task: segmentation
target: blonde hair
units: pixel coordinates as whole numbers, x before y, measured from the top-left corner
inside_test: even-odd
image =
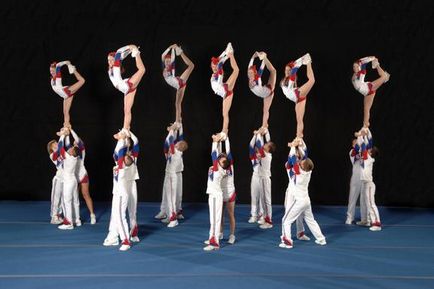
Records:
[[[57,141],[53,139],[54,140],[49,141],[47,145],[47,150],[48,154],[51,154],[53,151],[52,147],[54,143],[58,142]]]

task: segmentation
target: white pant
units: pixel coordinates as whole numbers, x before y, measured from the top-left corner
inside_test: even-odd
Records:
[[[137,221],[137,186],[136,181],[130,181],[131,183],[131,188],[130,193],[128,199],[128,208],[129,218],[131,230],[131,235],[133,236],[137,236],[138,232]]]
[[[292,194],[290,189],[287,189],[285,195],[284,208],[285,206],[285,216],[289,210],[295,199],[293,194]],[[305,229],[303,223],[303,215],[300,215],[296,220],[296,230],[297,236],[304,235],[304,233]],[[282,233],[283,231],[283,218],[282,220]]]
[[[165,197],[166,204],[164,205],[166,214],[172,221],[176,217],[177,209],[176,211],[177,191],[177,174],[175,173],[170,173],[166,172],[164,180],[163,189],[163,199],[165,193],[166,199]]]
[[[80,220],[79,202],[78,195],[78,185],[77,181],[75,177],[71,178],[65,178],[63,182],[63,202],[64,224],[72,224],[75,219],[75,221]]]
[[[308,196],[307,198],[299,199],[294,198],[292,204],[285,209],[285,214],[282,220],[282,234],[281,239],[285,238],[292,242],[291,233],[291,226],[294,221],[302,215],[304,220],[305,221],[314,237],[318,240],[324,240],[325,238],[318,224],[315,220],[312,212],[310,200]]]
[[[374,225],[381,226],[381,224],[379,212],[375,202],[375,191],[376,187],[374,183],[375,182],[369,181],[367,182],[363,182],[362,185],[362,193],[365,197],[366,201],[366,205],[369,219],[370,219],[371,225]]]
[[[262,208],[263,212],[263,216],[268,223],[272,223],[272,206],[271,185],[271,178],[269,177],[260,177],[260,187],[261,185],[260,194],[260,207]]]
[[[258,174],[253,173],[252,175],[251,182],[251,216],[255,217],[262,216],[264,211],[264,207],[262,203],[261,196],[261,188],[262,190],[261,182],[260,178]]]
[[[117,236],[120,236],[121,240],[126,243],[129,243],[130,233],[129,235],[129,230],[126,218],[126,212],[128,205],[128,194],[124,194],[114,193],[112,201],[112,206],[110,223],[109,228],[109,236],[112,238],[117,238]]]
[[[50,216],[53,217],[60,214],[62,211],[62,207],[61,209],[62,203],[62,202],[63,180],[60,178],[56,176],[54,176],[52,180],[51,202]]]
[[[362,222],[367,220],[367,211],[366,206],[365,195],[361,194],[362,188],[362,181],[360,180],[355,180],[351,177],[350,186],[349,198],[348,200],[347,219],[353,221],[354,219],[356,203],[360,195],[360,212]]]
[[[219,237],[221,229],[221,224],[223,204],[223,198],[222,194],[209,194],[208,202],[209,206],[210,223],[210,227],[209,236],[210,243],[214,243],[219,244]]]
[[[182,172],[178,172],[176,173],[177,177],[177,181],[176,198],[176,209],[177,213],[181,212],[182,210],[182,205],[183,187],[183,183]]]

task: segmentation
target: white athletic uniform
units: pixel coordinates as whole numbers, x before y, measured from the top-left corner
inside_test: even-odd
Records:
[[[231,154],[229,137],[226,137],[225,144],[225,148],[227,156],[228,161],[230,162],[230,166],[226,172],[226,173],[221,182],[221,186],[223,194],[223,202],[234,202],[236,198],[236,190],[234,182],[234,165],[233,159]]]
[[[63,160],[61,156],[56,152],[52,152],[50,155],[50,159],[56,167],[56,173],[52,180],[51,201],[51,205],[50,216],[52,217],[60,215],[62,211],[61,207],[62,203],[63,179]]]
[[[372,85],[370,82],[366,82],[364,81],[366,74],[366,66],[367,64],[375,59],[375,57],[365,57],[359,60],[358,61],[358,65],[360,66],[360,70],[359,72],[354,74],[352,78],[352,82],[355,89],[360,93],[365,96],[373,93],[376,92],[372,90]]]
[[[216,63],[218,72],[212,74],[210,81],[211,83],[211,88],[213,89],[214,93],[224,98],[228,97],[228,96],[232,95],[233,92],[228,89],[228,85],[227,84],[223,82],[224,73],[223,72],[223,66],[225,62],[228,58],[226,51],[226,50],[217,58],[218,62]]]
[[[62,82],[61,67],[66,64],[67,64],[67,61],[63,61],[56,64],[56,75],[55,77],[51,79],[51,86],[53,90],[57,94],[62,98],[65,99],[73,96],[69,89],[69,86],[63,86]]]
[[[84,143],[79,137],[76,133],[76,132],[71,129],[71,134],[75,140],[80,152],[78,157],[76,175],[79,183],[86,183],[89,181],[88,178],[88,174],[84,164],[86,152],[85,148]]]
[[[360,148],[360,142],[358,137],[358,142],[355,146],[349,153],[350,160],[352,164],[352,175],[350,181],[350,188],[348,204],[347,217],[347,221],[354,221],[355,210],[356,204],[360,195],[360,207],[361,221],[367,221],[365,195],[361,193],[362,185],[361,176],[362,164]]]
[[[271,168],[272,154],[264,151],[263,147],[261,147],[259,155],[259,164],[258,173],[260,181],[260,203],[262,203],[264,221],[272,225],[272,207],[271,184]],[[265,136],[265,141],[268,142],[270,141],[270,135],[268,131]],[[260,138],[260,142],[263,143],[262,134],[257,137]]]
[[[175,71],[175,49],[174,49],[169,48],[164,51],[162,55],[163,67],[165,66],[165,59],[169,52],[170,51],[171,55],[170,53],[171,64],[169,69],[163,68],[163,76],[165,80],[169,85],[177,90],[181,88],[186,86],[186,82],[181,78],[176,76]]]
[[[286,97],[290,100],[296,103],[297,103],[305,99],[300,97],[300,93],[299,89],[295,86],[296,82],[296,76],[298,69],[302,66],[303,62],[303,57],[301,57],[294,62],[292,63],[291,70],[289,77],[288,77],[282,81],[280,85],[283,92]]]
[[[264,85],[263,86],[261,77],[262,77],[263,70],[265,66],[265,62],[263,61],[262,60],[260,68],[257,72],[257,73],[256,77],[254,81],[249,81],[249,87],[252,92],[259,97],[264,98],[273,95],[274,91],[271,90],[271,86],[267,84],[268,85]],[[250,62],[249,63],[248,68],[249,70],[252,66],[255,58],[251,58]]]
[[[210,219],[209,244],[215,246],[219,247],[219,238],[221,229],[221,225],[223,202],[223,193],[221,185],[222,179],[226,175],[226,171],[218,165],[218,152],[217,143],[213,141],[212,148],[212,154],[213,166],[210,167],[208,173],[207,189],[208,199]]]
[[[259,155],[263,146],[263,142],[261,142],[261,138],[258,138],[257,135],[254,135],[251,140],[249,146],[249,154],[253,169],[251,181],[251,217],[258,217],[262,216],[264,211],[263,206],[261,199],[261,194],[262,186],[259,171],[260,162],[258,158],[258,153]]]
[[[367,210],[370,222],[371,222],[371,226],[381,226],[381,222],[379,212],[375,202],[375,189],[376,189],[372,174],[373,169],[373,165],[375,161],[368,153],[366,157],[363,162],[364,166],[363,165],[361,173],[362,187],[362,193],[364,194],[366,202]]]
[[[133,84],[129,81],[129,77],[128,79],[123,79],[121,75],[121,61],[126,58],[131,51],[130,50],[129,46],[124,46],[116,51],[115,57],[115,62],[112,68],[109,68],[108,73],[110,79],[114,87],[120,91],[125,95],[132,91],[134,91],[133,86]]]
[[[134,161],[132,165],[131,172],[127,176],[128,184],[130,185],[130,189],[127,191],[131,194],[129,196],[128,207],[129,219],[130,223],[131,231],[130,233],[131,237],[138,237],[137,212],[137,186],[136,182],[139,178],[138,168],[137,167],[137,163],[139,152],[139,142],[137,137],[130,131],[131,138],[133,142],[133,147],[131,151],[131,156]]]
[[[292,245],[291,228],[292,223],[297,220],[298,217],[303,216],[305,222],[316,239],[316,240],[321,241],[326,240],[313,216],[310,199],[308,193],[308,187],[311,176],[311,171],[307,172],[301,169],[298,161],[290,161],[287,165],[291,172],[290,174],[291,178],[287,188],[292,191],[293,196],[293,200],[292,204],[288,204],[285,209],[285,214],[282,220],[282,234],[281,238],[282,242]],[[295,160],[295,147],[291,147],[289,160]]]

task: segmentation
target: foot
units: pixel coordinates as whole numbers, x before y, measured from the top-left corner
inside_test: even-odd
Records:
[[[58,229],[63,230],[70,230],[74,229],[74,226],[71,224],[63,224],[59,226],[58,225]]]
[[[305,232],[297,234],[297,239],[303,241],[310,241],[310,238],[303,233]]]
[[[371,226],[369,229],[369,230],[374,231],[381,231],[382,230],[381,226]]]
[[[384,83],[388,82],[390,78],[390,74],[389,73],[385,71],[385,78]]]
[[[251,216],[248,221],[248,223],[256,223],[257,221],[257,217],[255,216]]]
[[[128,244],[122,244],[122,246],[118,249],[121,251],[126,251],[130,249],[132,247]]]
[[[170,222],[170,218],[164,218],[160,220],[162,221],[160,222],[167,224],[171,223]]]
[[[82,223],[80,219],[78,219],[77,221],[76,219],[75,225],[78,227],[82,226]]]
[[[309,53],[308,53],[304,55],[302,60],[302,64],[306,65],[312,62],[312,61],[311,57]]]
[[[138,236],[131,236],[130,239],[130,241],[136,243],[140,242],[140,240]]]
[[[57,216],[54,216],[52,217],[50,222],[51,224],[55,224],[58,225],[63,223],[63,219],[60,217],[56,215]]]
[[[325,239],[321,239],[319,240],[315,240],[315,243],[319,245],[323,246],[327,244]]]
[[[169,222],[167,226],[168,227],[170,228],[178,226],[178,222],[175,218],[175,220]]]
[[[176,56],[180,56],[183,52],[182,48],[180,46],[176,46],[175,48],[175,52]]]
[[[357,220],[356,225],[361,226],[370,227],[371,223],[370,225],[370,222],[363,220],[359,221],[358,222]]]
[[[284,236],[281,240],[281,243],[279,245],[280,248],[284,248],[289,249],[293,248],[292,240],[289,240],[285,237]]]
[[[264,229],[269,229],[273,227],[273,224],[272,224],[265,222],[265,223],[259,226],[259,228]]]
[[[233,245],[235,243],[236,239],[235,235],[231,234],[229,237],[228,242],[229,244]]]
[[[352,219],[347,218],[345,222],[346,225],[352,225],[352,221],[353,223]]]
[[[74,65],[70,64],[69,66],[68,64],[68,70],[70,74],[74,74],[76,70],[76,67]]]
[[[217,250],[221,247],[212,245],[208,245],[202,249],[205,251],[210,251]]]
[[[263,216],[261,216],[257,222],[260,226],[261,225],[265,223],[265,220]]]
[[[96,223],[96,215],[95,214],[91,214],[90,216],[91,222],[90,220],[91,225],[97,224]]]
[[[219,236],[219,240],[222,240],[223,238],[223,233],[220,233]],[[210,243],[209,239],[207,240],[206,241],[205,239],[204,244],[209,245]],[[233,236],[232,234],[231,236]]]
[[[155,219],[165,219],[167,217],[165,213],[160,211],[157,215],[154,216]]]
[[[110,238],[108,237],[104,240],[103,245],[104,246],[118,246],[119,244],[119,240],[116,236],[116,238]]]
[[[231,43],[230,41],[227,45],[226,50],[226,54],[233,54],[234,52],[233,48],[231,44]]]
[[[178,213],[177,215],[177,219],[180,220],[184,220],[184,217],[182,213]]]

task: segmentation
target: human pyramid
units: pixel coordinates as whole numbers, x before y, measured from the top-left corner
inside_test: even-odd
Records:
[[[108,234],[104,241],[103,246],[120,246],[121,252],[130,249],[133,242],[139,242],[137,219],[137,192],[136,181],[139,177],[137,166],[139,151],[139,140],[131,130],[132,109],[137,88],[146,71],[137,45],[128,45],[108,54],[108,75],[114,87],[124,94],[124,119],[122,129],[113,136],[117,142],[114,153],[112,209]],[[51,223],[59,225],[59,229],[71,229],[82,224],[79,212],[78,188],[79,186],[90,212],[91,224],[95,224],[96,220],[89,192],[89,180],[84,164],[85,151],[83,142],[72,129],[69,113],[74,95],[86,81],[68,60],[50,65],[52,89],[63,98],[64,125],[58,133],[60,140],[48,142],[48,152],[57,169],[53,182],[52,196]],[[313,216],[308,188],[314,164],[308,156],[307,146],[304,140],[304,119],[307,97],[315,82],[310,53],[285,65],[284,77],[279,84],[285,96],[295,103],[296,127],[296,137],[288,143],[289,155],[285,165],[289,180],[285,195],[285,213],[282,219],[282,230],[279,247],[289,249],[293,247],[291,225],[296,222],[296,239],[304,241],[311,240],[305,233],[303,222],[305,222],[319,245],[326,245],[326,239]],[[211,156],[212,164],[209,168],[207,188],[210,222],[209,236],[205,243],[204,251],[218,250],[223,237],[224,211],[228,212],[230,227],[228,244],[235,244],[235,209],[236,191],[234,181],[234,163],[229,140],[229,115],[239,71],[232,44],[228,43],[224,51],[217,57],[211,57],[211,89],[222,98],[222,113],[223,121],[221,131],[212,135]],[[372,168],[377,149],[372,146],[372,136],[369,130],[369,115],[376,90],[389,79],[389,74],[381,69],[376,57],[366,57],[355,62],[352,81],[356,90],[364,95],[364,126],[357,132],[350,155],[353,167],[347,219],[346,224],[352,224],[355,206],[361,191],[361,221],[356,224],[370,227],[374,232],[382,229],[374,198],[375,186],[372,180]],[[276,145],[272,142],[268,124],[269,112],[275,92],[276,70],[264,51],[254,53],[247,67],[248,84],[251,91],[263,101],[262,125],[254,131],[249,146],[249,154],[253,170],[251,181],[251,214],[248,223],[258,223],[261,229],[272,229],[271,164]],[[164,145],[166,164],[160,211],[155,217],[171,228],[179,225],[179,221],[184,219],[182,207],[182,190],[183,154],[189,147],[184,138],[182,119],[182,103],[189,78],[194,68],[194,64],[176,43],[166,49],[161,56],[164,81],[176,90],[175,101],[175,120],[165,128],[168,132]],[[123,78],[122,61],[130,55],[135,60],[137,70],[130,78]],[[70,86],[62,86],[61,69],[66,64],[70,73],[75,75],[77,82]],[[366,65],[370,61],[381,77],[372,82],[365,82]],[[297,72],[302,65],[306,66],[308,80],[301,86],[297,86]],[[176,75],[175,64],[178,55],[187,67],[180,75]],[[225,81],[224,64],[229,59],[232,71]],[[266,83],[261,80],[265,68],[270,72]],[[255,60],[260,62],[256,67]]]

